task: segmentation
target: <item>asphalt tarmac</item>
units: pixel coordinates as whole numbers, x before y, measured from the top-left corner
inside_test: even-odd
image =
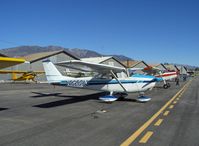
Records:
[[[186,82],[180,82],[180,86],[175,86],[175,83],[171,83],[171,88],[165,90],[159,86],[146,93],[146,95],[152,97],[152,101],[145,103],[140,103],[136,101],[137,94],[131,94],[123,100],[114,102],[110,104],[104,103],[98,100],[99,97],[105,94],[94,91],[51,86],[47,84],[10,84],[0,83],[0,146],[7,146],[120,146],[132,145],[163,146],[194,146],[199,145],[198,135],[199,137],[199,113],[198,98],[199,78],[196,77]]]

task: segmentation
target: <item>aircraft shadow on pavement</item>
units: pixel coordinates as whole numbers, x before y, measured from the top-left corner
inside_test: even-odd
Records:
[[[37,98],[44,97],[53,96],[57,96],[63,93],[48,93],[34,92],[30,92],[37,95],[34,95],[29,97]]]
[[[163,86],[155,86],[154,88],[160,89],[164,89]]]
[[[32,106],[34,107],[45,108],[51,108],[64,105],[75,103],[80,102],[86,101],[92,99],[99,100],[97,99],[101,96],[103,96],[107,93],[101,92],[103,93],[98,93],[86,95],[81,96],[61,95],[59,94],[55,96],[55,95],[52,96],[59,97],[65,97],[69,99],[66,99],[55,101],[42,104]]]
[[[7,110],[9,108],[0,108],[0,111]]]
[[[123,99],[118,99],[118,101],[121,101],[124,102],[122,101],[127,102],[139,102],[135,99],[125,98]]]

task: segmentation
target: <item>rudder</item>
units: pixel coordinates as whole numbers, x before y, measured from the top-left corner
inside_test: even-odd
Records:
[[[53,63],[49,60],[45,60],[44,62],[43,60],[43,65],[46,77],[49,83],[56,83],[64,80],[71,79],[72,79],[71,77],[63,76],[58,70]]]

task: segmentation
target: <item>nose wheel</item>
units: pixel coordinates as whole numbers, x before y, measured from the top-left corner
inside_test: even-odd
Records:
[[[165,89],[168,89],[170,87],[170,83],[167,83],[163,85],[164,90]]]

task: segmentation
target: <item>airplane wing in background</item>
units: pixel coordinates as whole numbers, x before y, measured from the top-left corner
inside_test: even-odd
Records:
[[[132,73],[133,73],[137,71],[142,71],[144,73],[152,75],[157,75],[158,73],[158,75],[162,73],[163,71],[164,70],[159,70],[161,69],[155,67],[149,66],[150,67],[140,68],[131,68],[129,69],[131,74]]]
[[[162,74],[163,70],[160,69],[156,67],[152,67],[150,66],[145,68],[144,67],[143,71],[149,74],[157,75],[158,74]]]
[[[28,71],[14,70],[0,70],[0,74],[7,74],[11,73],[20,74],[26,73],[37,74],[43,74],[46,72],[42,71]]]
[[[0,69],[6,68],[12,66],[23,63],[25,63],[25,60],[24,59],[14,58],[4,57],[0,57]]]
[[[88,62],[77,60],[72,60],[70,61],[65,61],[56,63],[56,65],[64,67],[78,70],[86,72],[97,72],[102,74],[106,73],[110,73],[110,71],[114,72],[115,73],[126,72],[126,69],[121,67],[117,67],[109,65],[104,64],[100,64]]]

